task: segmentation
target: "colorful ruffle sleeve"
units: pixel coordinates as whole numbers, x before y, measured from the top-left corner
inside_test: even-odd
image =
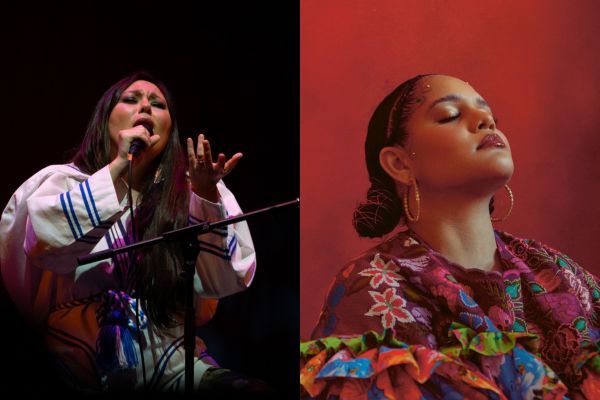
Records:
[[[301,347],[302,368],[301,381],[305,395],[318,398],[387,399],[419,399],[440,398],[454,394],[459,398],[478,399],[539,398],[563,398],[568,389],[541,360],[525,348],[532,338],[529,334],[518,333],[488,332],[476,335],[469,328],[455,326],[456,344],[436,350],[422,345],[410,345],[395,338],[393,330],[387,330],[381,335],[371,331],[359,336],[341,337],[330,337],[303,343]],[[494,363],[501,373],[495,379],[485,374],[469,359],[487,357],[486,363]]]
[[[476,302],[483,295],[462,278],[461,272],[425,245],[406,235],[400,235],[351,263],[340,272],[332,284],[312,340],[301,344],[301,395],[306,398],[359,399],[420,399],[457,398],[480,399],[583,398],[594,399],[599,397],[600,359],[591,315],[578,310],[580,318],[562,321],[545,321],[549,314],[543,315],[537,320],[530,315],[544,309],[536,303],[546,303],[547,299],[534,297],[534,286],[529,273],[536,274],[498,236],[498,240],[505,271],[497,276],[503,290],[504,308]],[[550,348],[558,355],[570,354],[570,358],[560,368],[548,358]],[[564,257],[564,268],[572,268],[586,280],[586,271],[571,266],[571,260]],[[547,260],[557,260],[550,250],[534,249],[538,257],[543,253]],[[565,353],[564,344],[572,344],[574,337],[577,341],[574,351]],[[561,281],[560,290],[570,294],[571,289]],[[594,285],[585,288],[593,293]],[[537,268],[535,272],[542,273],[544,268]],[[545,330],[550,330],[552,335],[544,335]],[[501,237],[509,242],[513,237]]]

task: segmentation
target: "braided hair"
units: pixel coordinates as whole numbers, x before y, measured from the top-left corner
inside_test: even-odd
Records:
[[[394,229],[404,215],[401,199],[398,198],[395,181],[384,171],[379,162],[379,153],[382,148],[395,144],[405,145],[407,137],[406,123],[413,112],[420,99],[416,96],[416,85],[424,77],[430,75],[418,75],[399,85],[396,89],[386,96],[376,109],[370,120],[365,145],[365,157],[371,185],[367,192],[367,200],[359,205],[354,212],[353,219],[354,227],[360,236],[377,237],[385,235]]]

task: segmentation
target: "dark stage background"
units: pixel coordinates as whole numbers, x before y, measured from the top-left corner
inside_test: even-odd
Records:
[[[3,207],[20,184],[44,166],[67,161],[68,150],[79,144],[96,101],[109,86],[125,75],[139,69],[149,70],[163,79],[174,94],[180,130],[186,136],[203,132],[211,142],[214,153],[223,152],[229,156],[240,150],[245,155],[234,172],[224,179],[245,212],[297,198],[299,194],[299,18],[296,4],[262,6],[258,3],[250,7],[227,5],[220,10],[181,9],[169,14],[160,9],[153,13],[119,14],[103,17],[93,11],[77,16],[5,16],[0,28],[2,61],[1,82],[1,100],[2,142],[0,203]],[[293,209],[249,221],[257,253],[258,270],[250,290],[221,300],[215,319],[199,330],[211,354],[221,365],[264,380],[277,390],[280,398],[297,398],[299,310],[299,211]],[[3,347],[3,364],[11,366],[1,385],[3,391],[14,388],[20,393],[41,394],[52,386],[52,378],[30,333],[21,326],[9,304],[3,300],[0,315]]]

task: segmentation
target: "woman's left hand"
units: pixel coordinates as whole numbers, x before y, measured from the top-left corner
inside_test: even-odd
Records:
[[[215,203],[219,201],[219,194],[216,185],[218,181],[231,172],[231,171],[242,157],[242,153],[237,153],[228,160],[224,154],[220,152],[216,163],[213,162],[210,145],[209,141],[204,139],[204,135],[199,133],[196,153],[194,151],[192,138],[187,138],[187,145],[189,172],[190,181],[192,190],[199,196]]]

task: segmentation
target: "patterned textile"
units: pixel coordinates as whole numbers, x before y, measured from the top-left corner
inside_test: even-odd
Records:
[[[413,232],[402,232],[362,255],[342,269],[332,284],[311,341],[300,343],[302,397],[369,399],[426,399],[449,398],[488,399],[579,398],[597,399],[600,394],[599,320],[600,312],[600,281],[565,255],[537,241],[521,239],[504,232],[494,231],[502,268],[501,272],[465,268],[447,260]]]

